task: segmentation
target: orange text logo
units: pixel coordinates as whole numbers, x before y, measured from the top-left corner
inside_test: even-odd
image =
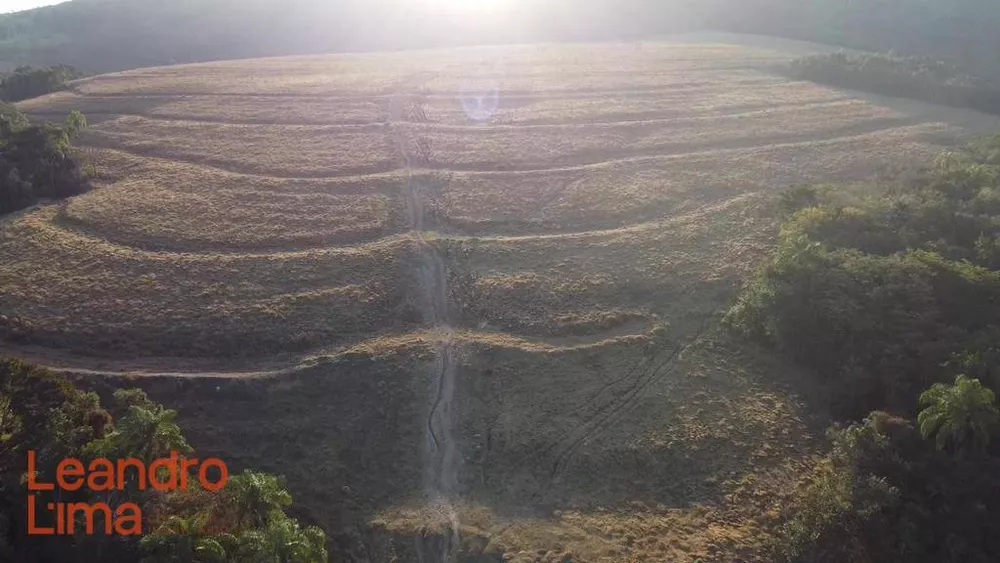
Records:
[[[36,467],[36,451],[27,451],[27,489],[32,493],[43,491],[59,491],[74,492],[83,489],[94,493],[150,489],[161,492],[188,490],[189,482],[195,478],[204,490],[216,492],[222,489],[228,481],[228,469],[224,462],[216,458],[207,458],[201,461],[196,458],[183,458],[174,450],[169,457],[154,460],[148,466],[138,459],[133,458],[114,460],[99,458],[86,464],[75,458],[64,459],[57,466],[54,482],[44,482],[39,479]],[[83,533],[94,534],[99,515],[106,534],[137,535],[142,534],[142,514],[139,505],[133,502],[124,502],[114,509],[105,502],[47,502],[43,508],[38,506],[38,494],[29,494],[27,499],[28,535],[72,535],[78,532],[77,526],[83,526]],[[54,515],[54,519],[45,517],[44,514]]]

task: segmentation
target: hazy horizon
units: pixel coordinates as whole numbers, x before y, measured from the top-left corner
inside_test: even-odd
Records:
[[[70,0],[5,0],[0,7],[0,13],[11,13],[28,10],[35,8],[53,5],[63,3]]]

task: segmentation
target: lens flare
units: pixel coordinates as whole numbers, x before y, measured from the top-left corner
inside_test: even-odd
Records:
[[[466,114],[472,121],[487,121],[495,115],[499,107],[499,86],[495,80],[468,82],[461,87],[459,99]]]

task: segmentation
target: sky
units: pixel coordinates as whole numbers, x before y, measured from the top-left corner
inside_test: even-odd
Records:
[[[33,8],[61,3],[67,0],[0,0],[0,13],[7,13],[31,9]]]

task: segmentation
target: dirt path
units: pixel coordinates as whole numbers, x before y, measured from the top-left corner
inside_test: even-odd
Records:
[[[424,190],[413,173],[413,162],[406,133],[394,124],[406,121],[412,104],[402,93],[390,102],[389,127],[402,159],[406,176],[402,197],[405,204],[410,233],[417,245],[417,272],[422,294],[424,321],[440,334],[433,369],[432,399],[426,425],[425,486],[429,502],[445,512],[451,525],[449,536],[441,543],[439,553],[428,553],[426,544],[421,550],[421,560],[451,563],[460,545],[458,516],[452,505],[458,494],[458,476],[459,454],[455,438],[453,401],[456,383],[456,369],[454,331],[450,323],[447,284],[447,268],[440,251],[426,239],[424,228]]]

